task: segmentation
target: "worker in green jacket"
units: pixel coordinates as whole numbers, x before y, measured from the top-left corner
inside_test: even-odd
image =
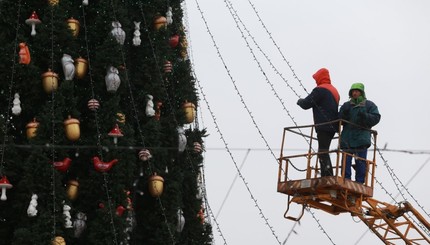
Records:
[[[352,123],[344,123],[341,135],[341,149],[347,152],[355,155],[363,159],[367,159],[367,151],[371,144],[371,132],[367,129],[370,129],[378,123],[379,123],[381,116],[375,103],[367,99],[365,94],[364,85],[361,83],[353,83],[349,91],[349,96],[350,100],[344,103],[339,110],[339,117]],[[364,183],[366,174],[366,162],[363,160],[355,159],[356,164],[355,169],[356,173],[355,178],[355,182]],[[351,179],[351,172],[352,156],[346,156],[345,178]]]

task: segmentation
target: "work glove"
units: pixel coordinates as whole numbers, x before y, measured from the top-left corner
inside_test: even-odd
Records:
[[[341,114],[341,118],[347,120],[349,119],[350,108],[349,107],[345,107],[342,111]]]

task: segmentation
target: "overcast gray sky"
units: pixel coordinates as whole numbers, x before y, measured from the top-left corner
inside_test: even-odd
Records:
[[[230,1],[216,1],[186,0],[192,57],[196,74],[216,121],[211,116],[204,100],[200,102],[203,118],[199,118],[200,126],[207,127],[210,136],[206,139],[205,168],[207,195],[212,211],[217,215],[228,190],[237,173],[235,163],[238,167],[244,162],[241,172],[247,186],[238,178],[217,219],[221,234],[214,223],[214,237],[217,244],[272,244],[283,243],[294,225],[292,221],[283,218],[287,196],[276,192],[278,166],[265,141],[278,158],[283,128],[295,125],[288,112],[299,125],[312,124],[312,113],[301,109],[296,104],[298,97],[307,95],[266,33],[249,3],[253,3],[262,20],[308,92],[316,86],[311,74],[323,66],[329,69],[333,83],[340,92],[342,104],[348,98],[347,94],[351,83],[360,82],[365,84],[367,97],[378,105],[382,117],[381,121],[374,129],[378,131],[378,147],[399,150],[430,150],[429,136],[430,114],[427,107],[430,84],[429,74],[430,62],[430,1],[416,1],[385,0],[341,1],[300,0],[288,1],[260,0],[234,0],[233,6],[255,40],[288,82],[292,89],[273,70],[248,35],[247,39],[268,79],[263,74],[247,46],[226,6]],[[313,209],[316,220],[307,212],[286,244],[382,244],[378,238],[358,219],[346,214],[335,216]],[[377,178],[392,196],[397,196],[398,191],[385,165],[389,165],[404,184],[409,183],[408,188],[413,197],[405,195],[417,209],[414,199],[430,213],[430,201],[427,188],[430,164],[425,164],[430,155],[383,152],[384,160],[378,157]],[[377,185],[373,198],[390,203],[390,196]],[[228,74],[206,28],[198,6],[201,10],[233,81]],[[249,193],[248,187],[273,230],[267,226]],[[232,152],[231,157],[226,150],[215,123]],[[291,149],[298,145],[292,142]],[[252,149],[247,156],[247,148]],[[283,100],[283,106],[277,96]]]

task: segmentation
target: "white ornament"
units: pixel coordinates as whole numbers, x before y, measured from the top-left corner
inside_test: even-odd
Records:
[[[198,173],[197,182],[197,191],[196,198],[198,199],[202,199],[203,197],[203,188],[202,181],[201,172]]]
[[[145,112],[147,117],[153,117],[155,114],[155,112],[153,100],[153,96],[149,94],[146,96],[148,100],[147,101]]]
[[[125,37],[126,35],[124,31],[121,27],[121,26],[120,22],[116,21],[113,21],[112,24],[113,29],[111,30],[111,34],[113,35],[119,44],[123,45],[125,41]]]
[[[108,92],[112,92],[112,93],[116,92],[121,83],[118,69],[112,66],[110,66],[107,70],[107,75],[106,73],[105,79],[107,90]]]
[[[86,214],[82,212],[78,212],[76,215],[76,219],[73,224],[74,230],[74,236],[77,238],[79,238],[82,234],[86,227],[86,222],[87,218]]]
[[[34,217],[36,216],[38,212],[37,208],[38,202],[37,203],[38,195],[36,194],[32,194],[31,200],[28,207],[27,212],[28,216],[30,217]]]
[[[187,139],[185,135],[185,131],[184,131],[183,127],[179,126],[177,127],[178,137],[178,151],[180,152],[184,152],[187,143]]]
[[[142,149],[141,151],[140,149],[138,156],[139,154],[139,159],[143,161],[147,161],[152,158],[152,156],[149,150],[147,149]]]
[[[67,54],[63,54],[63,56],[61,60],[64,74],[65,76],[65,80],[69,81],[73,80],[75,74],[75,70],[74,61],[71,57],[71,56]]]
[[[86,6],[89,4],[88,0],[83,0],[82,4]]]
[[[178,209],[177,214],[177,232],[182,232],[183,229],[185,224],[185,219],[183,215],[183,211],[180,209]]]
[[[71,208],[70,206],[65,204],[64,206],[63,204],[63,216],[65,220],[64,226],[66,227],[64,228],[73,228],[73,225],[72,224],[70,212]]]
[[[136,220],[135,219],[133,210],[128,210],[126,220],[125,218],[126,226],[124,230],[124,231],[126,235],[126,239],[127,241],[131,240],[131,235],[136,224]]]
[[[12,110],[12,114],[17,116],[21,114],[22,109],[20,105],[21,104],[20,97],[18,93],[15,93],[14,97]]]
[[[140,30],[140,23],[142,22],[138,22],[134,21],[135,28],[133,40],[131,41],[133,41],[133,45],[136,46],[140,46],[141,42],[140,35],[141,35]]]
[[[170,7],[168,7],[168,11],[166,12],[166,16],[167,24],[169,25],[173,23],[173,19],[172,16],[173,16],[172,12],[172,8]]]

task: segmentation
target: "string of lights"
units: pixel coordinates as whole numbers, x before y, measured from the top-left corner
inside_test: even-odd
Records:
[[[393,169],[389,166],[387,161],[384,157],[382,153],[383,152],[378,151],[378,153],[380,157],[383,161],[384,165],[389,173],[390,176],[398,191],[398,192],[402,197],[404,201],[408,201],[402,190],[405,190],[407,193],[414,201],[418,206],[427,216],[428,217],[430,217],[429,213],[428,213],[420,203],[403,183],[395,173]],[[429,235],[430,235],[430,231],[429,231],[419,222],[410,216],[414,223],[418,225],[421,229]]]
[[[52,194],[51,192],[52,198],[52,220],[53,222],[52,227],[51,240],[54,240],[56,235],[56,224],[57,226],[56,217],[56,211],[57,213],[56,204],[56,174],[55,169],[52,165],[51,172],[51,182]],[[55,94],[56,92],[54,88],[54,83],[51,83],[51,124],[52,130],[51,141],[51,145],[56,145],[55,136],[56,138],[55,131]],[[50,46],[51,56],[51,68],[55,67],[54,66],[54,23],[53,25],[54,19],[54,11],[52,5],[50,8],[50,40],[51,48]],[[51,161],[54,162],[56,157],[56,152],[54,147],[51,147]]]
[[[262,67],[260,62],[254,52],[245,34],[242,30],[239,24],[240,23],[245,31],[246,31],[248,36],[254,41],[254,43],[264,55],[274,69],[274,66],[268,57],[265,53],[256,42],[254,38],[241,20],[233,6],[231,2],[227,0],[224,0],[226,6],[235,22],[237,28],[241,34],[242,39],[244,40],[251,54],[259,69],[265,78],[266,82],[270,87],[274,95],[279,101],[289,117],[291,119],[295,126],[299,126],[298,125],[294,118],[286,107],[284,102],[277,92],[273,84],[267,76],[267,74]],[[275,72],[284,80],[289,88],[299,97],[300,97],[296,92],[282,76],[282,75],[275,67]],[[241,94],[237,91],[241,99],[242,103],[244,103],[243,99]],[[309,145],[310,143],[306,137],[302,137]],[[270,147],[265,139],[266,146],[270,149]],[[298,128],[299,132],[303,135],[303,133],[300,128]],[[236,90],[237,88],[235,82],[233,82]],[[251,117],[251,111],[247,110]],[[258,130],[260,134],[263,138],[262,133]],[[246,105],[245,108],[249,108]],[[252,121],[256,124],[254,120]],[[275,156],[273,153],[272,151],[273,156]],[[314,149],[311,150],[315,151]]]
[[[219,223],[212,210],[208,200],[206,188],[205,162],[206,158],[204,154],[203,161],[203,165],[201,170],[202,176],[202,193],[204,200],[204,204],[207,211],[208,209],[207,215],[208,213],[208,219],[210,223],[214,223],[217,231],[220,237],[221,237],[225,244],[228,244],[224,236],[221,228]],[[189,56],[192,64],[194,64],[193,52],[192,43],[190,36],[190,28],[188,28],[187,36],[189,51]],[[182,4],[184,11],[184,16],[183,20],[186,26],[189,27],[188,20],[188,13],[186,4],[186,0]],[[203,94],[204,97],[203,91],[199,88],[201,87],[193,66],[191,66],[192,74],[196,81],[196,85],[199,90],[199,94]],[[198,111],[198,115],[200,115],[200,120],[202,123],[202,127],[205,128],[202,112],[200,102],[198,105],[199,110]],[[205,147],[205,151],[210,150],[210,148]],[[221,149],[224,150],[224,148]]]
[[[301,81],[297,75],[296,74],[292,66],[289,61],[285,58],[285,55],[284,55],[276,41],[274,39],[267,27],[261,18],[254,4],[249,0],[248,1],[248,2],[252,8],[262,26],[264,30],[265,30],[269,37],[272,42],[277,49],[283,59],[283,60],[288,66],[291,71],[294,78],[298,81],[300,85],[307,94],[309,94],[309,93],[303,85]]]
[[[416,172],[408,181],[406,184],[406,186],[410,183],[411,183],[413,179],[414,179],[418,172],[420,172],[423,167],[430,161],[430,158],[428,158],[420,167]],[[363,233],[357,240],[354,244],[358,244],[364,237],[369,231],[370,230],[367,230],[363,232]],[[392,197],[390,193],[384,188],[383,190],[389,195],[390,195],[394,203],[396,202],[396,198],[402,194],[398,193],[395,197]],[[419,223],[418,225],[413,218],[409,216],[409,218],[415,222],[424,232],[428,233],[425,228]],[[415,152],[413,151],[397,151],[400,152],[412,154],[415,154],[410,152]],[[376,183],[377,183],[382,187],[383,187],[381,183],[375,178]],[[418,151],[421,152],[423,151]]]
[[[237,171],[241,179],[255,204],[255,206],[259,211],[261,216],[265,222],[266,226],[268,226],[278,243],[281,244],[281,243],[273,228],[269,223],[267,219],[257,201],[251,191],[236,162],[232,153],[229,149],[228,145],[224,137],[216,120],[216,118],[207,100],[205,95],[204,95],[202,86],[199,83],[199,87],[202,92],[203,98],[205,102],[211,116],[213,120],[217,131],[220,137],[224,144],[226,150],[230,156]],[[250,116],[261,136],[262,134],[257,125],[254,118],[252,116],[249,109],[243,99],[240,93],[223,57],[212,33],[210,29],[207,21],[200,6],[199,1],[195,0],[196,5],[202,19],[206,27],[206,29],[213,43],[216,50],[218,56],[222,62],[230,79],[231,80],[236,91],[242,103]],[[266,146],[270,149],[270,148],[267,142],[264,138],[262,139],[266,142]],[[276,160],[276,158],[272,151],[273,156]]]
[[[3,176],[4,162],[4,160],[6,144],[8,140],[8,128],[10,121],[10,116],[9,107],[12,103],[12,93],[15,82],[16,62],[16,55],[15,57],[16,50],[18,46],[18,33],[20,28],[20,24],[19,22],[21,14],[21,0],[19,0],[17,4],[18,4],[17,13],[17,17],[15,37],[12,53],[11,58],[12,60],[11,75],[9,83],[9,89],[7,97],[7,103],[8,107],[5,114],[4,118],[3,118],[5,121],[2,126],[3,135],[4,135],[1,148],[0,151],[0,176]]]
[[[155,46],[153,42],[149,32],[147,32],[150,45],[149,46],[151,47],[152,55],[158,71],[158,75],[159,79],[160,80],[163,87],[163,89],[166,95],[167,102],[171,108],[174,108],[173,103],[171,100],[167,90],[167,87],[165,83],[166,82],[163,78],[163,76],[161,73],[161,67],[160,62],[156,54]],[[163,215],[165,219],[166,225],[169,230],[173,244],[176,244],[174,235],[170,229],[170,228],[167,221],[167,217],[165,213],[165,210],[162,203],[160,198],[158,196],[157,200],[158,200],[163,213]],[[141,2],[139,5],[142,17],[144,21],[144,24],[147,30],[149,26],[146,20],[142,5]],[[175,112],[171,109],[171,114],[175,124],[179,126],[179,124],[176,118]],[[192,172],[193,170],[194,174],[196,171],[191,163]],[[137,116],[137,112],[135,109],[135,115],[137,122],[138,120]],[[130,92],[131,94],[131,88],[129,85]],[[187,158],[188,161],[191,158]],[[142,136],[143,138],[143,134],[141,133]],[[140,129],[138,130],[141,132]]]
[[[117,236],[116,227],[114,221],[114,214],[111,196],[109,186],[109,177],[107,173],[103,173],[104,188],[108,206],[108,211],[110,222],[110,226],[112,231],[113,237],[113,243],[118,245],[118,240]],[[94,84],[90,54],[88,35],[88,29],[86,19],[85,5],[82,5],[82,16],[84,24],[84,36],[86,48],[88,65],[88,76],[89,74],[91,93],[92,99],[95,99],[96,95],[94,89],[95,85]],[[100,124],[97,110],[94,110],[95,122],[96,127],[97,147],[97,152],[101,159],[103,159],[103,150],[102,152],[103,147],[101,141],[101,135]]]
[[[298,126],[289,110],[286,108],[284,103],[276,91],[273,84],[271,83],[266,74],[267,74],[262,67],[250,44],[247,40],[247,38],[240,26],[241,25],[247,34],[252,40],[254,44],[263,55],[269,63],[272,68],[276,74],[280,76],[290,90],[299,98],[300,97],[293,87],[289,83],[282,75],[278,70],[273,64],[268,56],[262,49],[259,44],[255,40],[255,39],[239,16],[236,10],[233,6],[231,2],[227,0],[224,0],[225,3],[236,24],[237,29],[240,31],[242,39],[244,40],[249,50],[252,55],[254,60],[257,64],[261,72],[262,73],[275,96],[281,104],[284,110],[292,121],[296,127]],[[311,97],[312,102],[323,114],[327,121],[330,121],[325,112]],[[303,139],[308,143],[306,144],[311,145],[308,139],[303,136]],[[290,162],[291,166],[300,171],[292,162]],[[297,130],[303,135],[304,135],[300,128]],[[315,151],[312,146],[311,148],[312,152],[316,152]],[[293,76],[298,78],[295,72]],[[261,18],[258,20],[262,22]],[[334,127],[331,124],[330,127]],[[338,131],[335,128],[334,131]],[[306,94],[308,92],[305,90]]]
[[[294,119],[287,109],[286,109],[284,104],[281,98],[277,94],[272,83],[270,81],[266,75],[266,72],[262,68],[248,41],[247,40],[245,35],[241,29],[239,25],[238,21],[240,21],[246,31],[247,29],[245,25],[240,19],[233,7],[231,2],[225,0],[226,5],[236,24],[236,26],[241,33],[242,37],[246,43],[246,45],[250,51],[260,70],[265,77],[267,82],[270,86],[275,95],[281,103],[289,116],[296,126],[298,126]],[[253,117],[235,83],[234,79],[231,78],[237,93],[240,97],[241,101],[251,118],[260,135],[265,142],[267,147],[274,157],[276,161],[277,159],[264,137],[258,126],[253,118]],[[313,214],[312,217],[316,220],[319,225],[320,229],[322,229],[325,235],[329,237],[330,240],[332,240],[331,238],[315,217]],[[303,171],[296,167],[290,161],[290,163],[296,170]],[[306,137],[303,137],[309,145],[311,144]],[[222,59],[220,53],[217,48],[218,56]],[[248,35],[252,37],[249,31],[247,31]],[[211,36],[214,43],[215,43],[213,39],[212,34]],[[224,60],[224,67],[226,67]],[[311,150],[315,152],[314,148]],[[216,43],[214,47],[217,47]],[[252,38],[254,41],[256,39]],[[258,44],[255,45],[259,46]]]
[[[257,63],[260,69],[266,78],[267,80],[267,77],[261,67],[259,62],[258,62],[256,57],[254,54],[250,45],[246,39],[246,37],[243,32],[239,26],[237,22],[237,20],[241,20],[240,19],[237,15],[237,13],[234,9],[234,12],[235,14],[232,13],[232,5],[225,1],[226,3],[226,5],[234,19],[236,23],[236,25],[239,31],[241,32],[242,36],[242,37],[245,41],[247,45],[246,45],[250,50],[252,54],[254,59]],[[249,32],[248,31],[248,36],[249,36],[254,40],[255,40]],[[263,25],[264,27],[264,22],[263,24],[260,17],[259,19],[260,21]],[[245,31],[246,29],[246,28],[243,23],[244,22],[241,22],[244,27]],[[255,7],[251,4],[252,5],[254,10],[256,11]],[[418,204],[421,208],[422,206]],[[424,211],[426,214],[428,213]],[[291,69],[293,68],[291,67],[290,67]],[[297,77],[296,74],[295,77]],[[258,14],[257,11],[256,13]],[[272,40],[274,41],[273,38]],[[257,43],[256,45],[258,46]],[[300,84],[302,85],[301,82]],[[242,102],[243,104],[243,99]],[[273,87],[272,88],[273,90]]]
[[[248,0],[248,2],[251,6],[257,16],[259,21],[262,25],[269,37],[272,41],[275,47],[276,47],[283,58],[283,59],[287,64],[292,72],[294,77],[299,82],[300,86],[304,89],[306,93],[308,93],[306,89],[303,85],[298,77],[295,73],[294,70],[290,64],[286,59],[276,42],[273,38],[271,34],[262,20],[257,11],[254,4],[252,4],[250,0]],[[392,177],[395,184],[401,195],[403,196],[404,200],[406,200],[405,196],[403,194],[399,188],[397,183],[396,178],[402,186],[414,200],[417,204],[423,211],[425,213],[426,213],[428,217],[430,215],[424,210],[423,206],[419,204],[417,200],[415,198],[403,184],[401,181],[394,172],[392,168],[391,169],[387,162],[382,156],[380,151],[378,147],[378,151],[381,156],[384,162],[384,166],[386,166],[389,172]],[[429,232],[418,222],[416,222],[419,226],[423,228],[424,231]]]
[[[212,219],[216,227],[217,232],[224,242],[224,244],[228,244],[227,243],[220,226],[212,210],[208,200],[206,188],[205,162],[206,157],[205,156],[204,152],[210,149],[206,147],[203,153],[204,154],[203,159],[203,164],[201,169],[202,183],[202,194],[205,208],[206,208],[208,216],[207,217],[210,223],[212,224]],[[191,64],[195,64],[194,60],[192,44],[192,40],[190,37],[190,31],[188,17],[188,11],[186,1],[182,1],[182,7],[184,12],[184,16],[183,21],[188,31],[186,32],[188,43],[188,49],[189,57],[191,61]],[[200,84],[194,69],[194,65],[191,65],[191,69],[192,74],[196,81],[196,86],[199,91],[199,94],[202,94],[203,92],[200,88]],[[198,103],[198,115],[200,115],[200,120],[202,123],[202,127],[205,128],[203,117],[202,108],[200,103]]]
[[[332,244],[336,244],[333,241],[333,240],[330,236],[326,231],[322,225],[319,221],[320,220],[316,218],[315,214],[311,209],[309,206],[305,205],[306,210],[310,213],[314,220],[317,222],[318,226],[318,227],[325,236],[326,234],[326,236]]]

